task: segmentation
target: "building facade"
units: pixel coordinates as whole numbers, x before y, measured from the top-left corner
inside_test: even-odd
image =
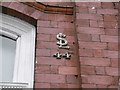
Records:
[[[16,32],[19,37],[24,39],[27,38],[25,42],[20,44],[21,45],[19,52],[20,52],[17,57],[17,60],[20,64],[12,68],[18,73],[14,75],[15,79],[13,80],[11,84],[6,83],[3,85],[4,87],[8,85],[14,86],[14,81],[20,85],[30,88],[115,88],[117,90],[119,82],[118,65],[118,31],[119,11],[119,7],[120,7],[118,2],[1,2],[2,15],[6,22],[10,21],[9,24],[12,24],[7,29],[9,30],[11,26],[16,27],[9,32],[16,35]],[[2,25],[2,28],[7,27],[6,25]],[[21,31],[17,32],[17,28],[19,28]],[[26,32],[26,36],[22,31]],[[18,66],[22,66],[16,69]],[[8,19],[12,17],[13,19]],[[7,20],[6,17],[9,17]],[[24,54],[22,53],[27,52]],[[3,24],[4,20],[3,18]],[[69,46],[69,48],[66,47]],[[21,40],[22,43],[22,39]]]

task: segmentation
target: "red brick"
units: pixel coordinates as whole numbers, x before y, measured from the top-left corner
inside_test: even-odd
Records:
[[[82,75],[86,75],[95,74],[95,70],[94,66],[81,66],[81,73]]]
[[[114,6],[112,2],[102,2],[102,8],[114,8]]]
[[[80,88],[80,85],[78,84],[68,84],[68,88]]]
[[[119,76],[113,76],[114,79],[113,84],[113,85],[117,85],[118,87],[119,80]]]
[[[94,57],[104,57],[103,51],[99,49],[97,49],[93,51],[94,55]]]
[[[106,49],[107,48],[107,44],[106,43],[94,42],[79,42],[79,46],[80,48],[91,49]]]
[[[56,16],[58,15],[55,14],[46,14],[42,15],[40,18],[39,16],[39,20],[43,20],[56,21],[57,20]],[[62,17],[61,16],[61,18],[62,18]]]
[[[89,34],[88,34],[81,33],[77,34],[78,38],[79,41],[91,41],[92,39],[91,35]]]
[[[49,39],[50,39],[51,42],[57,42],[56,36],[51,34]]]
[[[50,84],[48,83],[35,83],[35,88],[50,88]]]
[[[95,14],[83,14],[77,13],[76,16],[77,14],[76,18],[79,19],[85,19],[98,20],[103,20],[103,17],[101,15]]]
[[[37,41],[37,48],[48,49],[57,49],[58,47],[56,44],[56,42],[51,42],[41,41]]]
[[[108,88],[116,90],[118,90],[119,86],[117,85],[112,85],[108,87]]]
[[[18,8],[19,4],[19,2],[13,2],[11,3],[10,3],[8,7],[16,10]]]
[[[118,27],[118,23],[116,22],[104,22],[104,27],[110,29],[117,29]]]
[[[61,14],[57,15],[56,16],[56,20],[54,21],[60,21],[71,22],[73,20],[73,16],[63,15],[59,15]]]
[[[108,35],[118,35],[118,29],[105,29],[105,34]]]
[[[76,8],[76,12],[81,13],[88,13],[88,8],[87,7],[83,7],[81,6]]]
[[[37,10],[35,10],[30,16],[36,19],[38,19],[42,14],[43,16],[43,13]]]
[[[38,66],[37,64],[36,69],[36,73],[39,74],[50,74],[50,66],[46,65],[40,65]]]
[[[63,59],[59,60],[53,57],[36,57],[37,62],[38,64],[49,65],[65,65],[65,60],[61,60]]]
[[[60,89],[64,88],[67,88],[67,84],[52,84],[54,83],[50,84],[50,88],[62,88]]]
[[[77,75],[78,73],[77,67],[72,67],[64,66],[60,66],[59,69],[59,74],[70,75]]]
[[[119,63],[118,60],[119,59],[111,59],[111,67],[118,68]]]
[[[98,22],[96,21],[90,20],[90,27],[98,27]]]
[[[102,35],[100,36],[101,42],[118,42],[118,36],[112,36],[106,35]]]
[[[58,74],[58,66],[51,66],[50,68],[50,72],[53,74]]]
[[[100,41],[100,35],[97,35],[93,34],[92,37],[92,41]]]
[[[35,79],[36,82],[40,82],[49,83],[65,83],[65,76],[64,75],[50,74],[36,74]]]
[[[73,19],[74,19],[72,15],[66,15],[54,14],[56,15],[50,14],[51,16],[50,17],[54,19],[50,21],[59,21],[57,22],[61,21],[64,22],[62,21],[69,22],[73,21]],[[49,18],[49,14],[47,14],[48,16]]]
[[[118,76],[118,70],[119,72],[118,68],[108,67],[106,67],[105,70],[106,70],[106,74],[112,76]]]
[[[111,21],[112,22],[117,21],[117,19],[115,15],[104,15],[104,21]]]
[[[66,78],[67,83],[72,84],[78,84],[79,82],[78,76],[77,78],[75,75],[67,75]]]
[[[73,36],[68,36],[67,34],[66,39],[68,42],[69,43],[70,42],[74,42],[75,41],[75,37]]]
[[[115,51],[113,50],[117,51],[118,49],[118,43],[113,43],[109,42],[108,45],[108,50],[112,50]]]
[[[34,14],[34,12],[36,9],[27,5],[26,6],[24,9],[23,13],[27,15],[31,15],[33,12]]]
[[[83,19],[78,19],[76,22],[76,24],[80,27],[89,27],[89,20]]]
[[[48,28],[38,27],[37,32],[37,33],[46,34],[58,34],[60,31],[61,33],[65,30],[64,29],[54,28]]]
[[[98,26],[101,28],[105,27],[104,26],[104,21],[103,20],[99,20],[98,22]]]
[[[96,70],[96,74],[103,75],[107,74],[105,72],[105,68],[103,67],[96,67],[95,70]]]
[[[68,22],[58,22],[58,28],[73,28],[71,29],[75,28],[72,26],[75,24]]]
[[[76,5],[82,7],[88,7],[89,3],[90,2],[76,2]]]
[[[108,86],[106,85],[102,85],[98,84],[97,87],[98,88],[108,88]]]
[[[48,34],[42,34],[38,33],[37,36],[37,40],[44,41],[50,41],[50,35]],[[55,36],[54,35],[54,37],[55,37]]]
[[[104,57],[111,58],[118,58],[118,51],[115,51],[105,50],[103,51]]]
[[[24,3],[19,3],[19,6],[15,9],[18,11],[25,14],[24,10],[25,10],[26,7],[27,9],[27,5],[23,4]]]
[[[104,29],[98,28],[85,27],[78,27],[77,30],[78,34],[79,33],[92,34],[105,34]]]
[[[78,64],[77,60],[75,59],[76,60],[73,59],[71,60],[67,60],[66,62],[66,66],[77,66]]]
[[[79,56],[87,56],[92,57],[93,55],[93,50],[89,49],[79,49]]]
[[[71,29],[65,28],[63,33],[67,35],[72,36],[74,35],[73,30],[75,29]]]
[[[12,2],[2,2],[2,6],[8,7]]]
[[[51,82],[51,78],[49,77],[52,75],[48,74],[36,74],[35,77],[35,81],[38,83],[50,83]]]
[[[39,20],[38,19],[37,26],[44,27],[50,27],[50,21],[45,21]]]
[[[58,22],[54,21],[50,21],[50,26],[56,28],[58,27]]]
[[[93,89],[98,87],[94,84],[82,84],[82,88],[93,88]]]
[[[110,66],[110,59],[104,58],[96,58],[84,57],[80,57],[80,61],[81,65],[85,65],[98,66]]]
[[[113,81],[113,78],[111,76],[107,76],[95,75],[82,75],[82,80],[83,78],[82,82],[84,83],[97,84],[107,85],[111,85]]]
[[[36,56],[50,56],[50,50],[48,49],[36,49]]]
[[[50,79],[51,77],[51,82],[54,83],[65,83],[66,81],[65,82],[65,77],[66,76],[62,75],[51,74],[50,77],[51,75]]]
[[[98,9],[97,12],[99,14],[109,14],[114,15],[118,15],[118,10],[116,9]]]
[[[63,21],[68,21],[69,22],[74,21],[74,16],[72,15],[65,15],[65,17]],[[64,16],[63,14],[62,16]],[[59,17],[59,16],[58,15],[58,17]]]

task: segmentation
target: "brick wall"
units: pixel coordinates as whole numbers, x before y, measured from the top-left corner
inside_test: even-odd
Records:
[[[52,88],[75,88],[80,87],[79,81],[80,82],[79,76],[79,72],[78,61],[77,57],[75,43],[76,45],[74,33],[74,29],[73,16],[66,15],[52,14],[44,14],[39,18],[37,26],[37,38],[36,55],[37,55],[36,58],[37,62],[36,66],[35,83],[35,87]],[[60,32],[65,34],[67,35],[66,39],[68,40],[68,44],[70,47],[70,51],[72,52],[72,56],[70,60],[62,59],[56,59],[56,58],[52,56],[58,51],[63,52],[63,53],[67,50],[58,49],[58,47],[56,44],[57,41],[56,36]]]
[[[97,2],[92,3],[94,2],[87,3],[89,2],[81,3],[83,2],[79,3],[76,3],[76,27],[78,39],[79,47],[79,57],[80,59],[82,84],[82,88],[105,88],[109,87],[109,88],[113,87],[116,88],[118,84],[118,13],[117,4],[119,3],[105,2],[103,3]]]
[[[98,2],[90,2],[92,3],[84,2],[78,2],[76,3],[76,7],[74,9],[74,15],[54,14],[50,14],[42,12],[33,8],[22,3],[14,2],[10,3],[6,2],[1,4],[3,5],[2,6],[13,9],[37,20],[37,24],[36,49],[36,55],[35,60],[36,58],[35,73],[35,88],[81,88],[79,87],[86,88],[113,88],[117,87],[118,81],[118,12],[117,7],[118,9],[118,3],[114,3],[106,2],[102,3]],[[61,59],[59,60],[51,56],[56,52],[58,51],[63,52],[67,50],[60,50],[56,44],[57,40],[56,39],[56,34],[60,33],[61,32],[67,35],[67,37],[68,43],[70,47],[70,51],[72,52],[72,56],[70,60]],[[45,4],[54,5],[72,6],[75,4],[71,3],[43,3]]]

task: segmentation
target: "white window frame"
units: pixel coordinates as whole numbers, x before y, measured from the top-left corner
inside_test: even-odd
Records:
[[[18,84],[18,85],[23,83],[24,84],[23,87],[26,83],[26,88],[33,88],[34,80],[34,70],[35,54],[35,38],[36,34],[35,27],[31,25],[26,22],[14,17],[4,14],[0,13],[0,28],[2,29],[2,33],[1,31],[0,33],[5,34],[12,37],[12,38],[17,39],[16,49],[15,62],[14,70],[13,81],[11,84],[12,85],[14,86],[14,84],[12,84],[14,83]],[[7,87],[7,84],[4,83],[4,85],[6,85]],[[3,83],[0,84],[1,86],[1,84],[3,85]],[[10,86],[10,83],[9,84],[8,87],[9,85]]]

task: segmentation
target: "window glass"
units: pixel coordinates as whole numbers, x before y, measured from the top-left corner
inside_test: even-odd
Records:
[[[0,82],[12,82],[13,78],[14,67],[15,57],[16,45],[16,41],[9,38],[8,37],[0,36],[0,55],[2,56],[2,60],[1,58],[0,61],[1,65],[0,66],[3,66],[1,68],[3,69],[0,69],[0,77],[3,77],[1,78],[0,78]]]

